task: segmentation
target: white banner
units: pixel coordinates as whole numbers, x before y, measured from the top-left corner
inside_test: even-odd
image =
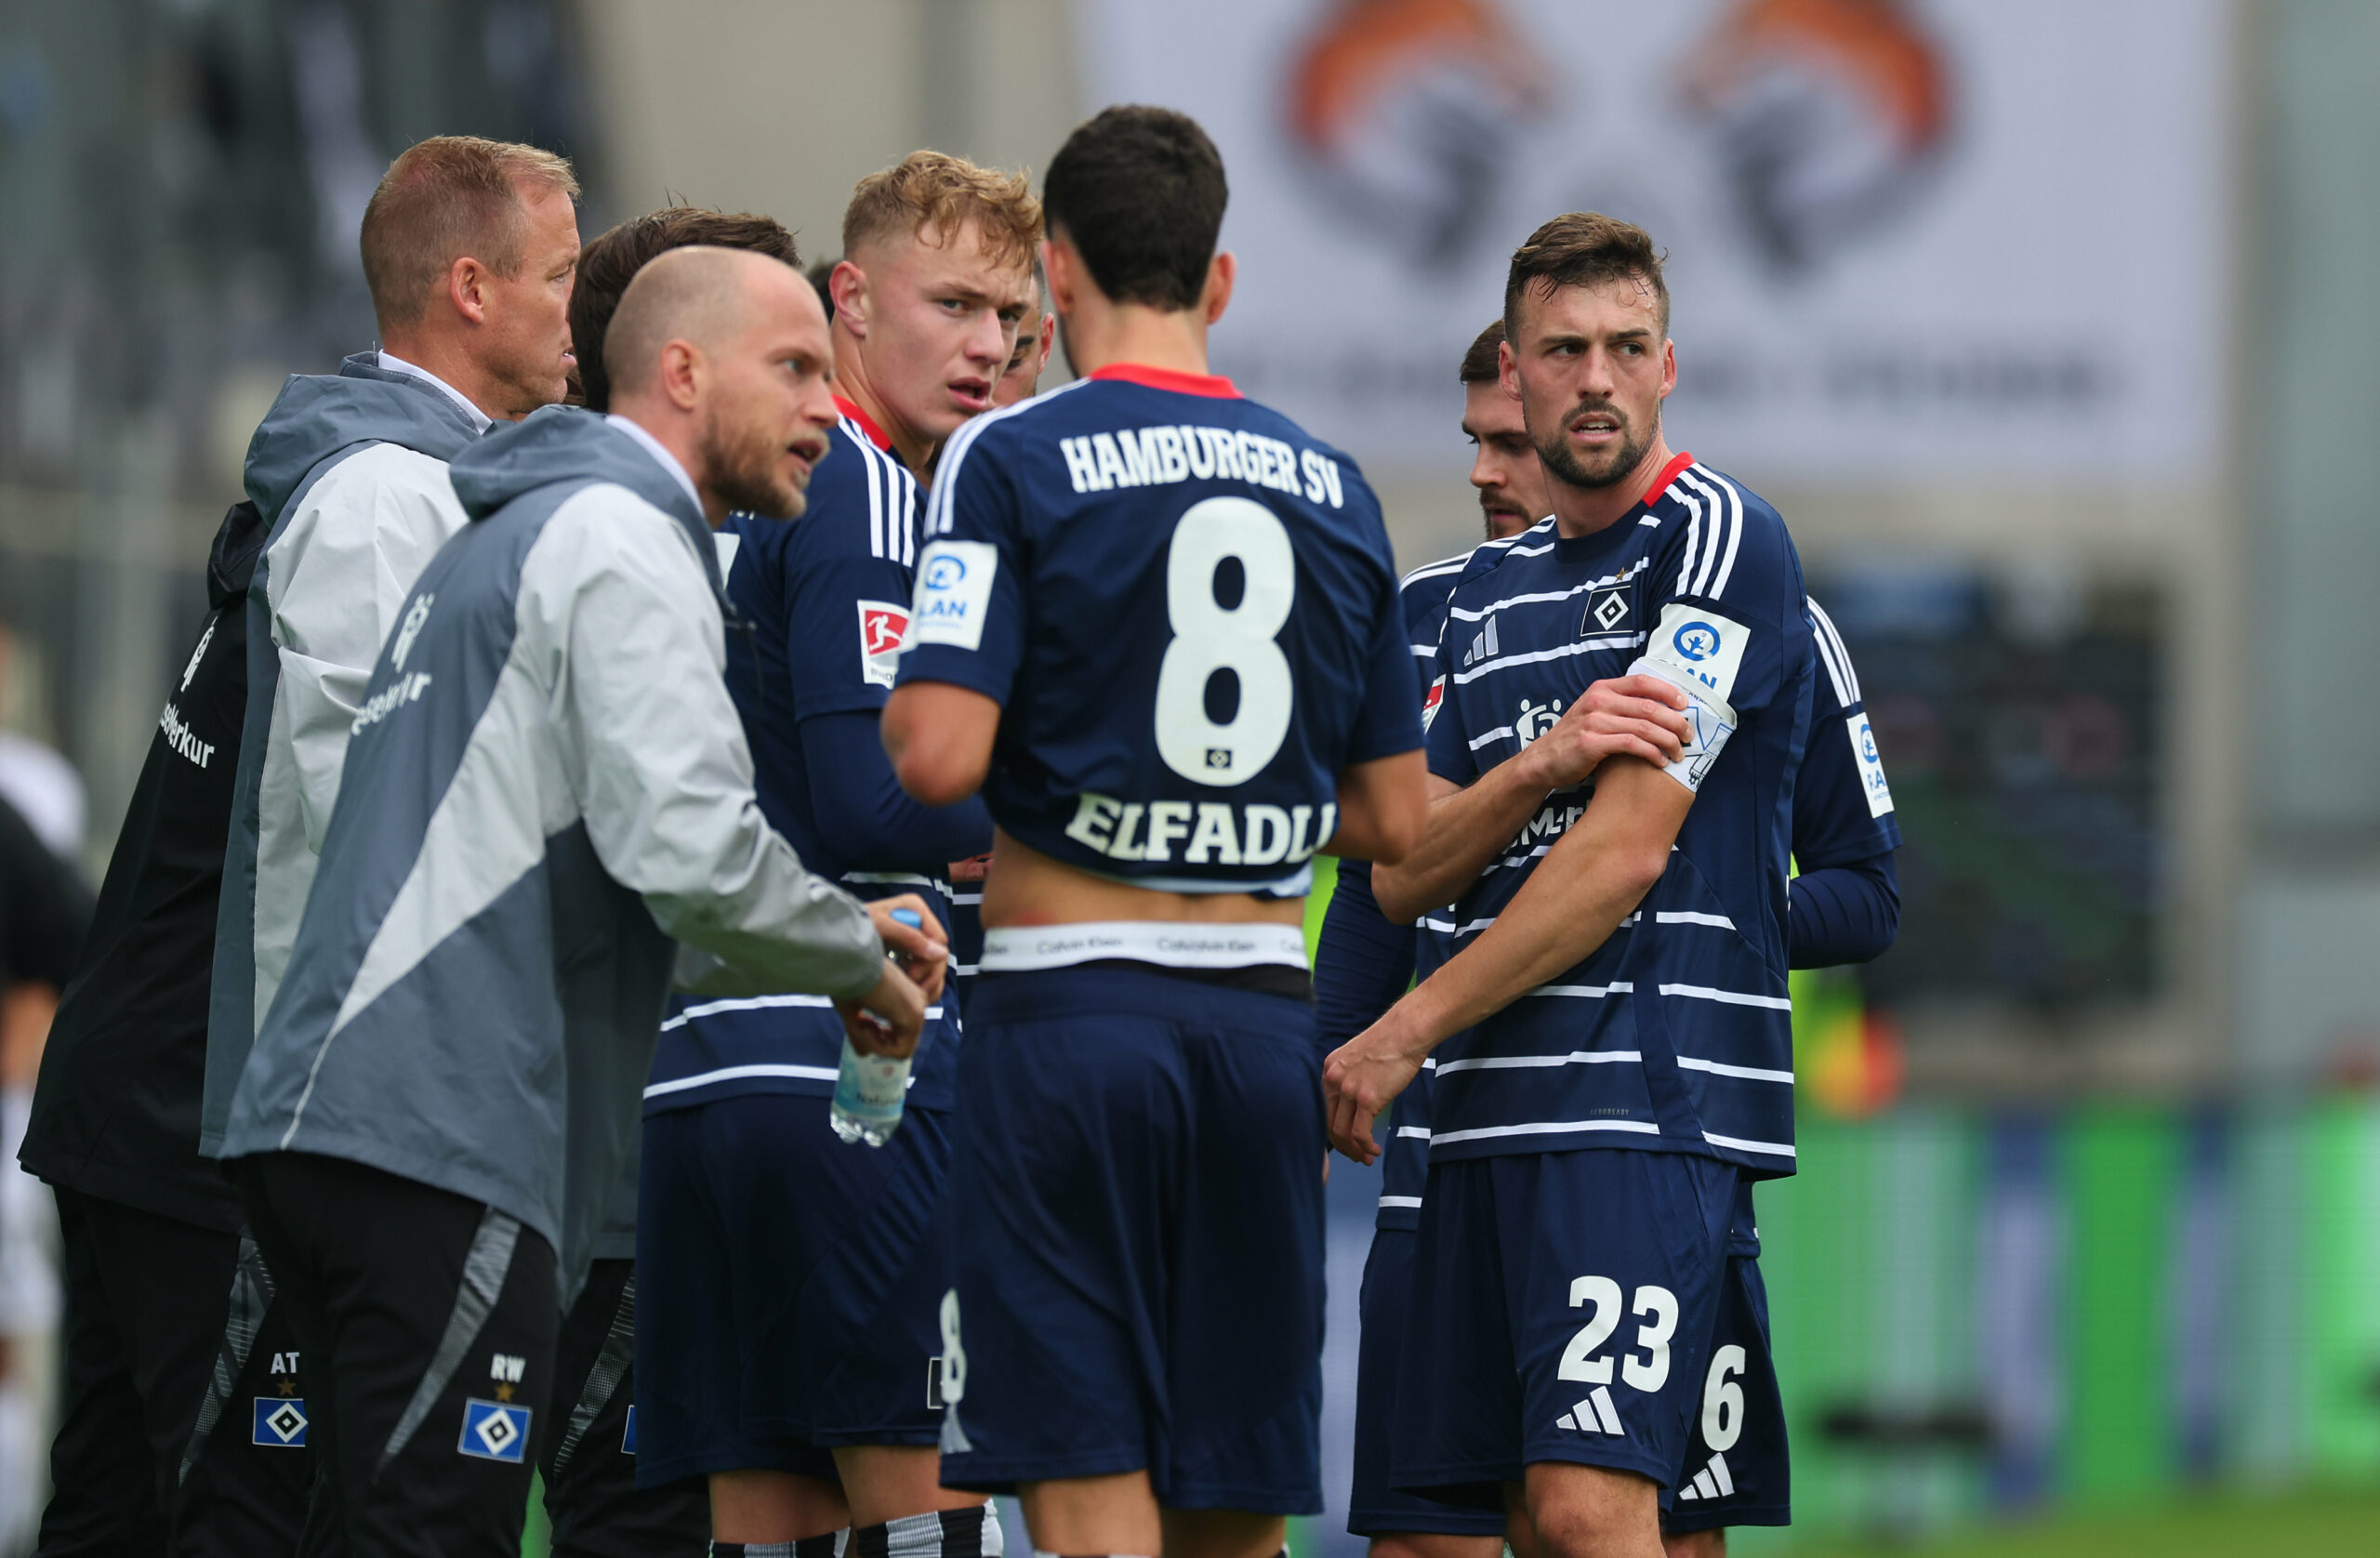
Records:
[[[1376,469],[1442,468],[1458,457],[1456,367],[1463,347],[1498,312],[1508,256],[1538,223],[1567,209],[1595,208],[1644,223],[1668,255],[1681,383],[1669,413],[1671,443],[1744,474],[1819,480],[2094,475],[2184,487],[2214,472],[2223,389],[2225,168],[2232,140],[2223,0],[1079,0],[1090,102],[1159,102],[1197,115],[1224,152],[1233,193],[1223,241],[1241,257],[1240,290],[1212,342],[1216,366]]]

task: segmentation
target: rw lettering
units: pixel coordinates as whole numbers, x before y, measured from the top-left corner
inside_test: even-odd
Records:
[[[1282,441],[1243,430],[1181,425],[1107,431],[1060,440],[1074,492],[1083,493],[1219,478],[1242,481],[1336,508],[1344,507],[1343,482],[1336,460],[1310,450],[1301,451]]]
[[[1085,792],[1066,830],[1068,837],[1112,860],[1156,863],[1178,860],[1188,865],[1297,866],[1311,857],[1336,830],[1336,805],[1326,802],[1319,810],[1318,828],[1314,807],[1162,800],[1145,804]]]

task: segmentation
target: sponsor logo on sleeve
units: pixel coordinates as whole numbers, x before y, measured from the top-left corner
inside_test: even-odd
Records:
[[[1729,700],[1751,634],[1744,626],[1702,605],[1673,601],[1665,606],[1645,649],[1646,656],[1681,673],[1687,681],[1722,704]]]
[[[978,651],[998,562],[998,549],[986,542],[938,540],[928,546],[920,560],[909,632],[902,647],[924,642]]]
[[[1870,720],[1864,712],[1847,717],[1846,727],[1871,817],[1881,817],[1893,812],[1895,808]]]
[[[894,685],[898,656],[912,620],[909,607],[882,601],[860,600],[857,603],[862,679],[869,684],[889,688]]]

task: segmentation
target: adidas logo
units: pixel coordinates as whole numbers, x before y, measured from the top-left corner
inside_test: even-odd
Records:
[[[1475,636],[1462,662],[1463,667],[1468,667],[1486,658],[1495,656],[1500,651],[1496,618],[1491,615],[1482,632]]]
[[[1677,1490],[1675,1497],[1680,1501],[1705,1500],[1734,1496],[1735,1489],[1724,1454],[1719,1452],[1690,1482]]]
[[[1557,1428],[1592,1433],[1603,1433],[1617,1437],[1625,1436],[1607,1386],[1598,1386],[1588,1397],[1576,1404],[1572,1410],[1557,1419]]]

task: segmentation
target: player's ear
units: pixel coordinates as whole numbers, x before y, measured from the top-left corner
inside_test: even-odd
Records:
[[[1516,355],[1510,339],[1499,342],[1499,384],[1506,397],[1516,402],[1522,400],[1518,379]]]
[[[867,280],[865,271],[848,257],[836,263],[828,277],[828,292],[833,300],[837,316],[846,320],[854,337],[863,337],[866,334],[868,294]]]
[[[1668,398],[1674,389],[1677,381],[1677,371],[1673,342],[1665,337],[1662,344],[1662,379],[1659,392],[1662,399]]]
[[[1229,251],[1218,252],[1211,259],[1201,300],[1202,322],[1210,326],[1219,322],[1227,308],[1236,284],[1236,256]]]
[[[1071,312],[1076,305],[1076,272],[1077,256],[1070,245],[1056,238],[1044,238],[1039,246],[1043,274],[1053,311],[1060,313]]]

